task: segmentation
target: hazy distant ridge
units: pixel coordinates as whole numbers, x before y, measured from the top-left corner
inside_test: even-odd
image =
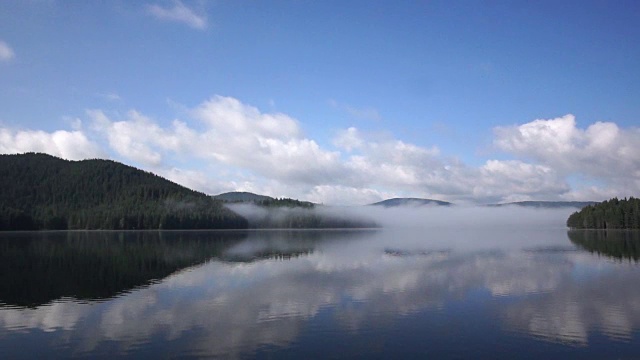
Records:
[[[372,206],[394,207],[403,206],[423,206],[427,205],[448,206],[453,205],[452,203],[444,201],[430,199],[416,198],[393,198],[370,204]]]
[[[513,202],[497,204],[490,204],[486,206],[498,207],[507,206],[519,206],[523,207],[546,208],[564,208],[568,207],[581,208],[591,205],[598,204],[594,201],[522,201],[518,202]]]

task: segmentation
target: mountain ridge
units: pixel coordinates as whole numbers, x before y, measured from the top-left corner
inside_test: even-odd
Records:
[[[369,204],[367,206],[382,206],[388,208],[388,207],[411,206],[413,207],[429,205],[446,206],[450,206],[454,204],[444,201],[431,199],[417,198],[392,198]]]

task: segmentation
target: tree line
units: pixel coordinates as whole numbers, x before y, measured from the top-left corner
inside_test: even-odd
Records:
[[[567,220],[567,226],[574,229],[640,229],[640,199],[631,197],[623,199],[614,198],[597,204],[587,206],[569,216]]]

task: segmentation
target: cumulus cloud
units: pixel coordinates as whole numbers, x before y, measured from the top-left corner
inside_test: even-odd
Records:
[[[340,176],[341,166],[339,159],[339,153],[323,149],[313,140],[303,137],[297,121],[283,114],[264,114],[253,107],[245,105],[232,98],[216,96],[192,110],[191,115],[200,123],[190,124],[174,119],[170,127],[163,128],[149,118],[135,111],[130,111],[124,120],[112,120],[103,111],[93,110],[88,112],[97,131],[107,137],[110,146],[121,156],[149,166],[157,166],[162,163],[164,154],[182,154],[208,160],[224,166],[228,165],[249,170],[268,179],[274,179],[287,183],[323,183]]]
[[[14,58],[15,54],[12,48],[5,42],[1,40],[0,41],[0,62],[3,61],[8,61]]]
[[[41,152],[71,160],[78,160],[90,158],[98,158],[105,157],[105,153],[101,150],[97,144],[88,139],[86,135],[80,131],[67,131],[61,130],[50,133],[42,131],[26,130],[15,131],[4,128],[0,128],[0,153],[7,154],[14,154],[28,152]]]
[[[193,149],[198,153],[226,164],[245,167],[270,178],[296,183],[306,183],[325,182],[340,176],[341,166],[338,152],[322,149],[314,140],[304,137],[297,121],[284,114],[266,114],[233,98],[217,96],[201,104],[191,114],[208,129],[201,134],[200,149]]]
[[[473,192],[476,197],[487,197],[496,196],[508,201],[517,201],[528,200],[532,198],[540,198],[544,199],[553,197],[557,194],[561,194],[570,190],[568,184],[552,169],[546,166],[530,164],[514,160],[509,161],[489,160],[480,168],[479,183],[473,188]],[[505,196],[503,189],[506,183],[509,185],[509,190],[511,194]]]
[[[173,1],[173,6],[165,7],[155,4],[147,6],[147,11],[153,16],[161,20],[177,22],[183,23],[195,29],[201,30],[206,29],[208,23],[206,15],[188,7],[179,0]]]
[[[101,110],[88,110],[87,114],[92,120],[94,129],[106,136],[109,146],[121,156],[148,166],[157,166],[161,164],[163,159],[163,153],[167,151],[180,152],[187,146],[195,135],[192,129],[187,128],[186,124],[177,120],[173,122],[170,128],[164,129],[147,117],[134,110],[128,112],[125,120],[113,121]]]
[[[455,159],[447,159],[442,157],[437,147],[425,148],[394,139],[372,140],[366,139],[353,127],[339,133],[334,142],[336,146],[354,154],[346,162],[346,166],[355,174],[359,174],[355,183],[366,183],[394,189],[402,189],[403,193],[446,199],[474,199],[487,201],[528,200],[532,198],[552,198],[570,189],[565,181],[551,168],[515,160],[506,161],[496,160],[489,160],[479,168],[468,167]]]
[[[640,178],[640,128],[621,129],[613,122],[597,122],[583,129],[577,127],[575,117],[569,114],[559,118],[549,119],[539,119],[519,126],[499,127],[495,128],[495,138],[494,143],[497,148],[518,156],[534,160],[545,166],[550,167],[562,175],[575,174],[581,174],[607,182],[611,182],[620,188],[629,191],[640,191],[640,183],[634,180]]]
[[[172,168],[165,160],[175,155],[206,161],[215,172],[211,178],[226,173],[229,179],[211,181],[219,185],[209,186],[201,170],[190,180],[189,169],[165,171],[174,180],[202,191],[225,188],[233,181],[243,182],[243,189],[258,189],[269,195],[295,197],[328,204],[359,204],[375,202],[385,198],[404,196],[433,198],[442,200],[490,202],[577,197],[565,179],[568,173],[540,155],[530,159],[539,163],[517,160],[488,160],[480,167],[470,167],[455,158],[445,157],[437,147],[421,147],[389,136],[369,135],[354,127],[338,131],[333,141],[334,148],[324,147],[305,135],[299,121],[283,113],[265,113],[234,98],[215,96],[187,111],[188,120],[175,120],[168,126],[162,126],[156,121],[136,111],[129,111],[123,119],[111,119],[101,110],[88,111],[98,135],[105,137],[111,149],[122,157],[150,167]],[[526,153],[528,145],[541,140],[546,149],[535,150],[542,154],[551,147],[550,155],[569,151],[573,145],[557,138],[571,139],[581,132],[575,128],[573,117],[564,117],[546,127],[538,121],[518,127],[496,129],[496,143],[504,150],[519,155]],[[613,140],[593,139],[591,147],[606,147]],[[597,127],[583,133],[591,135]],[[552,132],[546,140],[545,131]]]
[[[640,191],[640,129],[620,129],[616,124],[599,122],[582,129],[578,128],[572,115],[550,120],[537,120],[521,125],[495,128],[495,147],[510,155],[511,159],[488,159],[482,165],[470,166],[454,157],[443,155],[437,146],[420,146],[386,135],[368,133],[355,127],[338,130],[330,145],[325,146],[306,135],[299,121],[283,113],[262,111],[231,97],[215,96],[192,108],[184,109],[184,118],[165,123],[134,110],[121,114],[96,109],[87,111],[88,126],[54,132],[2,130],[0,148],[5,153],[41,151],[72,159],[104,156],[96,144],[104,144],[117,159],[159,174],[186,186],[209,193],[237,190],[250,191],[278,197],[292,197],[326,204],[359,205],[394,197],[419,197],[458,202],[488,203],[529,200],[601,200],[615,196],[630,196]]]

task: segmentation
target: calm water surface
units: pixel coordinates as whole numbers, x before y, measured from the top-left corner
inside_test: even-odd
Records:
[[[0,359],[76,357],[109,358],[117,356],[141,358],[398,358],[632,358],[640,356],[640,266],[640,232],[570,232],[561,228],[544,229],[422,230],[201,232],[73,232],[0,234]]]

